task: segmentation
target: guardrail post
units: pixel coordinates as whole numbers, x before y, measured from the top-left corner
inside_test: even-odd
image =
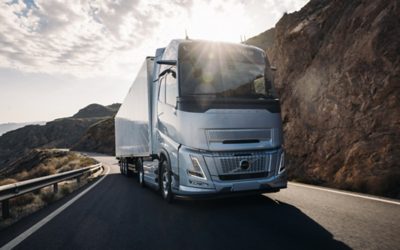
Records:
[[[80,176],[79,176],[75,179],[77,180],[77,184],[80,184],[81,180]]]
[[[53,186],[53,191],[54,193],[58,193],[58,183],[54,183]]]
[[[9,208],[9,200],[7,199],[8,200],[3,200],[2,203],[2,215],[3,219],[9,218],[10,217]]]

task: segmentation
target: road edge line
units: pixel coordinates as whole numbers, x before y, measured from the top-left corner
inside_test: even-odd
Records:
[[[400,202],[399,202],[392,200],[375,197],[359,194],[336,190],[330,189],[328,188],[318,187],[311,185],[303,184],[299,183],[289,182],[289,185],[297,186],[302,187],[318,190],[345,195],[355,197],[362,198],[370,200],[378,201],[391,204],[400,205]]]
[[[28,229],[12,240],[7,243],[3,246],[0,249],[3,250],[13,249],[14,248],[31,235],[63,211],[88,192],[102,181],[108,175],[110,171],[110,167],[107,166],[107,170],[105,174],[96,182],[78,194],[73,198],[57,209],[44,218]]]

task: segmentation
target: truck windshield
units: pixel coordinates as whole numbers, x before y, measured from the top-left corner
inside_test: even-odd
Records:
[[[181,96],[206,95],[210,95],[218,97],[225,97],[258,99],[275,98],[275,92],[273,88],[270,68],[266,68],[265,54],[261,51],[255,48],[247,47],[240,45],[235,45],[215,43],[194,43],[182,44],[179,49],[179,72],[180,92]]]

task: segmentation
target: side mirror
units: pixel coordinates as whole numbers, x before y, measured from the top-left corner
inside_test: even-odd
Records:
[[[177,64],[177,60],[161,60],[157,61],[157,64],[166,65],[170,65],[175,66]]]

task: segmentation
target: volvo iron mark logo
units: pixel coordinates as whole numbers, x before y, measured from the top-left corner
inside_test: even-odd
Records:
[[[240,161],[239,165],[241,169],[245,170],[249,169],[251,165],[249,161],[245,159],[244,159]]]

